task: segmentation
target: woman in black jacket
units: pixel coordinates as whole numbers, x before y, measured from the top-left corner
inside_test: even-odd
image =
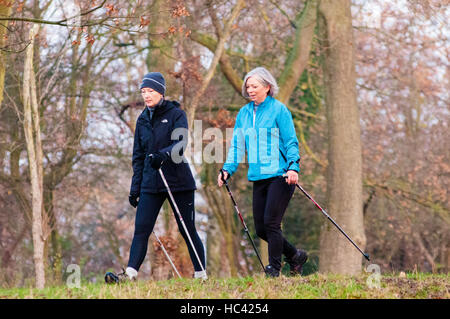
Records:
[[[194,193],[196,189],[195,182],[188,164],[182,157],[183,147],[188,142],[182,137],[188,134],[174,134],[176,139],[172,139],[172,132],[177,129],[187,133],[188,126],[185,112],[179,108],[180,104],[175,101],[164,100],[165,90],[165,81],[163,75],[157,71],[146,74],[140,87],[146,107],[138,118],[136,125],[132,158],[133,174],[129,198],[130,204],[137,209],[134,235],[130,251],[128,266],[124,274],[130,279],[136,279],[138,271],[146,255],[148,240],[156,221],[160,209],[164,201],[168,199],[173,211],[176,211],[158,171],[160,167],[171,191],[202,264],[200,265],[177,215],[174,214],[180,231],[188,247],[189,253],[195,270],[194,277],[206,279],[205,256],[204,248],[195,227],[195,216]]]

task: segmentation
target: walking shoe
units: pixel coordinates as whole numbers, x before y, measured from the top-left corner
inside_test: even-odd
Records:
[[[269,265],[268,264],[265,268],[265,271],[266,277],[273,277],[271,278],[279,277],[280,273],[278,269],[277,271],[273,266]]]
[[[204,271],[195,271],[194,274],[194,278],[197,279],[207,280],[208,278],[206,271],[206,270]]]
[[[108,284],[117,284],[133,280],[136,278],[130,278],[126,273],[124,269],[122,267],[122,271],[124,272],[116,274],[112,272],[107,272],[105,275],[105,282]]]
[[[298,249],[297,250],[296,254],[292,257],[290,258],[286,258],[286,260],[289,264],[290,266],[290,274],[293,275],[301,275],[302,273],[302,269],[303,265],[307,262],[308,256],[306,252],[302,250]]]

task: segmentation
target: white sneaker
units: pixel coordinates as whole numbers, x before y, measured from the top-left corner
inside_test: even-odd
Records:
[[[194,276],[195,279],[199,278],[205,280],[209,279],[208,278],[206,271],[206,270],[204,271],[195,271]]]
[[[125,272],[129,279],[132,280],[136,280],[138,273],[135,269],[131,267],[127,267]]]
[[[130,267],[125,270],[122,267],[122,271],[121,273],[107,272],[105,275],[105,282],[108,284],[118,284],[136,280],[137,275],[137,271]]]

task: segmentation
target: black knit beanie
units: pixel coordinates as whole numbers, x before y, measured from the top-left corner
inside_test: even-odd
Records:
[[[150,88],[158,92],[162,95],[164,96],[165,94],[166,86],[165,80],[162,74],[158,72],[151,72],[147,74],[144,77],[140,86],[140,89],[145,88]]]

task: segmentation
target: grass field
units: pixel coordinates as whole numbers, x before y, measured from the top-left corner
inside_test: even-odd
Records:
[[[256,275],[252,277],[219,279],[211,278],[206,281],[191,279],[174,279],[163,281],[147,281],[143,280],[115,285],[107,285],[103,283],[81,283],[80,288],[70,288],[66,286],[50,287],[40,290],[29,288],[0,289],[0,298],[7,299],[145,299],[306,299],[450,299],[450,274],[436,275],[415,273],[400,277],[396,275],[383,275],[376,279],[367,274],[356,277],[337,275],[327,275],[315,274],[304,277],[281,277],[277,279],[268,279],[261,275]]]

